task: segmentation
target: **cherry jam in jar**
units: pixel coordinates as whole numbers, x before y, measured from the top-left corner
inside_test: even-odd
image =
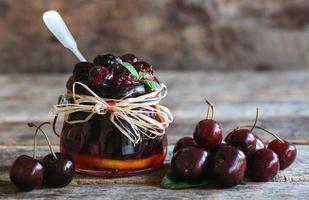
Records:
[[[167,151],[167,138],[166,134],[157,137],[153,139],[144,136],[137,144],[133,144],[127,137],[116,128],[110,120],[110,112],[103,115],[95,114],[87,121],[82,123],[72,124],[64,122],[60,138],[60,151],[69,155],[74,162],[76,170],[81,173],[98,176],[111,177],[128,176],[146,172],[159,168],[163,164]],[[101,86],[96,88],[92,88],[94,92],[102,98],[116,99],[120,99],[124,97],[136,97],[147,93],[144,84],[140,84],[126,87],[106,86]],[[79,112],[69,114],[68,119],[73,120],[85,119],[90,113]],[[150,116],[155,119],[158,116]]]

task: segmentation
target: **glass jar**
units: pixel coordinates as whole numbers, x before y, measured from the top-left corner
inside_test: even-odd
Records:
[[[143,137],[140,142],[134,145],[130,140],[115,127],[109,119],[110,113],[103,115],[95,114],[86,122],[75,124],[64,123],[60,138],[60,151],[70,156],[75,163],[76,171],[84,174],[109,177],[128,176],[153,170],[158,168],[163,164],[167,151],[167,138],[166,134],[153,139],[147,137]],[[92,88],[93,91],[102,98],[119,99],[125,97],[136,97],[147,93],[143,84],[135,86],[122,88],[110,86],[101,86],[98,88]],[[79,112],[68,115],[69,120],[85,119],[89,113]],[[159,117],[157,116],[150,116],[153,118]],[[79,93],[85,92],[80,90]]]

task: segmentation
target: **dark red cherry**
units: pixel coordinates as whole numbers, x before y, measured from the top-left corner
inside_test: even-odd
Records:
[[[110,65],[108,69],[109,69],[109,70],[113,75],[114,76],[121,73],[125,72],[124,66],[123,68],[120,64],[113,63],[115,64]]]
[[[215,179],[221,184],[226,187],[232,187],[237,185],[240,184],[243,179],[245,175],[247,166],[246,157],[244,153],[240,150],[237,148],[232,146],[222,145],[217,151],[214,156],[213,165],[213,173]]]
[[[264,143],[261,140],[261,139],[254,134],[248,129],[237,129],[229,133],[225,139],[226,143],[232,146],[238,147],[240,149],[244,152],[247,156],[256,151],[265,147]]]
[[[115,56],[111,54],[107,54],[103,55],[97,55],[94,60],[95,61],[93,61],[95,65],[104,66],[108,66],[114,63],[120,63],[122,62],[120,57]]]
[[[134,68],[139,72],[140,71],[145,72],[149,72],[147,73],[153,74],[153,69],[151,65],[143,61],[138,61],[140,62],[133,63]]]
[[[251,155],[248,161],[250,173],[250,177],[255,181],[260,182],[265,182],[270,180],[275,177],[280,168],[279,158],[278,157],[276,153],[270,149],[265,148],[263,149],[258,150]]]
[[[137,62],[138,60],[138,59],[134,54],[128,53],[129,54],[125,54],[121,56],[122,61],[127,62],[132,64]]]
[[[125,87],[139,84],[139,83],[134,77],[131,73],[127,72],[122,72],[124,73],[118,74],[113,78],[113,82],[115,86],[118,86]]]
[[[101,85],[106,83],[107,81],[111,79],[111,73],[108,68],[103,67],[99,66],[97,66],[93,68],[89,71],[89,81],[90,85],[95,86]]]
[[[104,55],[98,55],[94,58],[93,62],[95,65],[102,66],[107,66],[111,63],[109,63],[111,58],[112,59],[114,56],[111,54],[106,54]]]
[[[171,164],[171,168],[173,176],[177,178],[179,180],[191,182],[201,181],[205,176],[208,170],[209,163],[210,161],[208,152],[201,148],[193,147],[187,147],[176,152],[172,159]]]
[[[173,152],[174,155],[178,150],[188,147],[193,147],[191,146],[195,147],[193,146],[197,147],[197,145],[192,137],[184,137],[179,140],[177,142],[174,147]]]
[[[74,174],[74,170],[75,170],[73,162],[64,154],[59,152],[55,153],[57,160],[52,153],[47,155],[43,158],[42,163],[45,169],[45,177],[46,183],[52,187],[63,187],[67,185],[72,181]]]
[[[215,120],[211,119],[204,119],[199,122],[195,128],[193,135],[193,137],[196,143],[200,146],[208,150],[213,150],[215,149],[221,144],[222,140],[222,130],[218,123]]]
[[[90,69],[94,67],[94,65],[92,63],[88,62],[80,62],[76,64],[73,72],[74,78],[74,82],[80,82],[86,84],[88,84],[89,78],[88,80],[88,76]]]
[[[94,64],[89,62],[80,62],[76,64],[74,69],[73,72],[74,74],[87,73],[87,75],[89,71],[93,66],[94,68]]]
[[[266,145],[265,144],[259,136],[253,133],[256,139],[256,149],[261,149],[266,147]]]
[[[10,178],[13,184],[14,184],[19,188],[22,190],[29,191],[36,188],[40,187],[43,183],[44,179],[44,169],[42,164],[37,160],[33,158],[26,155],[20,155],[15,161],[12,166],[10,170]]]
[[[279,139],[275,139],[268,144],[268,148],[274,151],[278,156],[280,164],[280,169],[282,170],[288,167],[293,163],[295,159],[297,154],[297,150],[295,146],[286,141],[280,141]]]

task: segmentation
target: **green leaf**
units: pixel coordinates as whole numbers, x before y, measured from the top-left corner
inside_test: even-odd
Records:
[[[195,188],[204,186],[209,184],[210,182],[207,180],[203,180],[202,182],[192,183],[185,182],[174,180],[176,179],[172,177],[170,173],[167,173],[163,178],[161,182],[160,187],[166,189],[180,189]]]
[[[127,69],[136,79],[139,79],[139,75],[135,68],[129,63],[127,62],[122,62],[121,65]]]
[[[150,88],[150,89],[155,91],[160,89],[160,85],[158,83],[151,80],[141,80],[142,84],[143,83]]]
[[[139,75],[138,80],[142,80],[144,77],[145,76],[145,72],[141,71],[139,72],[138,73],[138,77]]]

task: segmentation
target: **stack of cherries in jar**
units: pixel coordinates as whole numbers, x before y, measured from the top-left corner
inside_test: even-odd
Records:
[[[175,145],[173,152],[173,157],[171,163],[171,176],[177,180],[188,182],[199,182],[205,180],[212,180],[216,182],[221,186],[226,187],[232,187],[241,183],[245,177],[249,177],[252,181],[263,182],[268,181],[275,177],[279,170],[282,170],[290,166],[296,158],[297,151],[295,146],[283,140],[274,134],[261,127],[256,126],[258,115],[258,108],[254,126],[247,126],[252,129],[242,128],[237,128],[227,135],[224,141],[221,127],[214,119],[214,106],[207,101],[209,105],[206,119],[201,120],[196,126],[192,137],[185,137],[180,139]],[[266,146],[263,142],[253,131],[254,128],[261,129],[273,135],[276,139],[272,141]]]
[[[66,86],[68,90],[72,90],[73,82],[80,82],[87,85],[92,89],[95,89],[100,86],[104,86],[125,87],[137,85],[141,83],[147,83],[147,81],[153,81],[158,82],[153,74],[153,69],[151,65],[144,61],[139,60],[135,55],[129,53],[121,56],[115,56],[111,54],[100,55],[96,56],[93,62],[80,62],[76,64],[74,69],[73,74],[68,80]]]
[[[52,149],[50,142],[47,136],[41,128],[45,124],[50,124],[46,122],[38,126],[32,123],[27,124],[30,127],[37,127],[34,136],[34,140],[33,157],[26,155],[22,155],[17,158],[12,165],[10,172],[10,176],[11,182],[15,185],[20,189],[24,191],[29,191],[42,186],[45,184],[51,187],[57,188],[66,186],[72,181],[75,169],[74,164],[66,155],[60,152],[55,153]],[[45,156],[42,160],[38,160],[36,154],[36,136],[39,130],[44,134],[46,139],[51,152],[51,153]]]

